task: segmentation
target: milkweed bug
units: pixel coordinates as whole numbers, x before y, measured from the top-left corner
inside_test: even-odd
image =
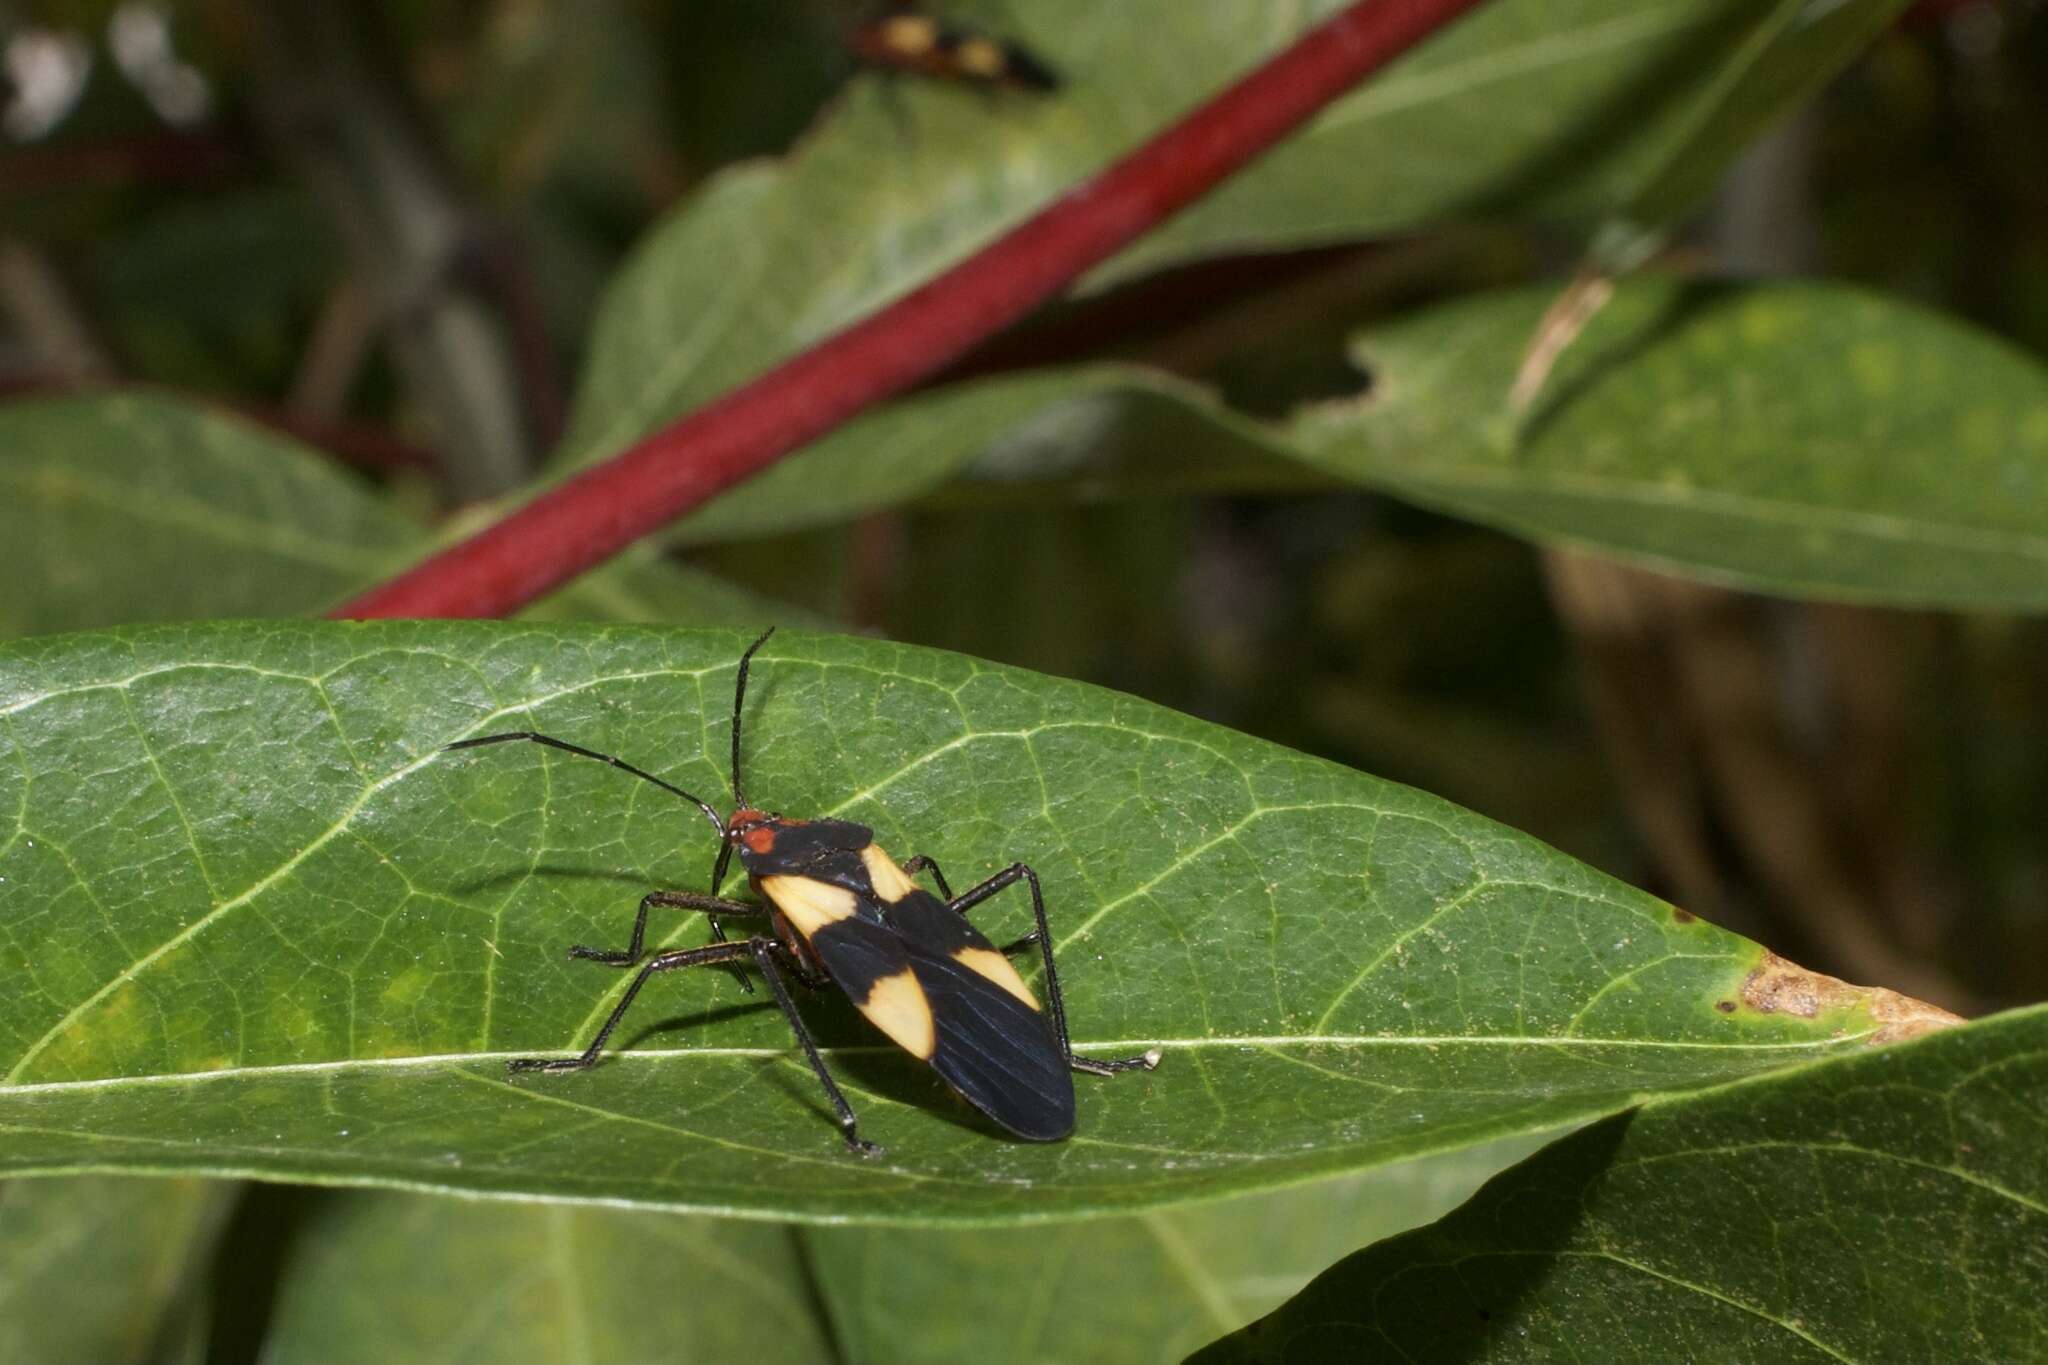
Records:
[[[571,946],[569,956],[639,971],[588,1047],[573,1059],[514,1059],[509,1070],[559,1072],[590,1067],[650,976],[673,969],[750,962],[767,984],[833,1105],[847,1146],[863,1156],[882,1150],[858,1136],[854,1114],[831,1074],[782,980],[785,969],[809,989],[835,984],[873,1025],[913,1056],[927,1063],[967,1102],[1020,1139],[1051,1142],[1071,1135],[1076,1113],[1071,1071],[1101,1075],[1156,1066],[1160,1051],[1108,1061],[1077,1057],[1072,1050],[1039,878],[1020,861],[955,897],[935,860],[920,854],[899,865],[875,844],[869,827],[838,819],[797,820],[749,805],[740,780],[741,724],[750,660],[773,633],[772,627],[747,649],[738,664],[732,726],[733,815],[724,820],[702,799],[615,757],[528,730],[488,735],[448,744],[449,751],[523,740],[610,764],[694,804],[719,833],[720,843],[708,894],[654,890],[640,901],[629,945],[622,952]],[[1020,880],[1030,888],[1035,930],[999,950],[969,922],[969,911]],[[704,947],[659,951],[641,964],[647,917],[651,907],[693,910],[709,915],[714,942]],[[1008,953],[1036,944],[1043,964],[1047,1011],[1009,961]],[[717,895],[735,851],[760,902],[725,899]],[[724,916],[765,920],[771,932],[728,943],[719,920]],[[929,871],[944,900],[913,883],[914,875]]]
[[[848,43],[857,58],[883,70],[906,72],[991,88],[1009,87],[1049,93],[1060,88],[1060,78],[1050,67],[1017,44],[944,23],[926,14],[900,9],[855,28]]]

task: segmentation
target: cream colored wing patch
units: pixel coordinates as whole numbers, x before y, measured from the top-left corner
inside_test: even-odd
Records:
[[[853,917],[856,909],[855,895],[850,890],[803,876],[789,875],[768,875],[757,878],[761,891],[807,940],[825,926]]]
[[[1039,1002],[1009,960],[993,948],[967,947],[956,950],[953,956],[957,962],[1001,988],[1034,1010],[1040,1009]]]
[[[906,969],[876,980],[865,999],[855,1002],[861,1013],[902,1048],[922,1060],[929,1060],[936,1051],[935,1022],[927,997],[911,969]]]
[[[861,856],[876,894],[882,902],[894,904],[916,889],[912,880],[888,855],[871,842],[861,850]]]

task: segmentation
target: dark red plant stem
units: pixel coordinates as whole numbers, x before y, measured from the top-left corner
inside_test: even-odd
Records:
[[[502,615],[534,600],[863,410],[914,385],[1041,303],[1268,149],[1357,82],[1479,3],[1475,0],[1358,0],[1209,102],[986,248],[890,305],[541,496],[479,533],[334,610],[346,618]]]
[[[0,184],[8,196],[98,185],[126,186],[141,183],[204,187],[224,182],[244,168],[245,156],[239,143],[223,132],[162,132],[142,136],[59,141],[52,144],[8,149],[0,155]]]

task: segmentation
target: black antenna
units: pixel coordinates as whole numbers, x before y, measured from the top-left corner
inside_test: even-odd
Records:
[[[751,657],[774,634],[775,628],[771,626],[747,648],[739,663],[736,680],[731,740],[732,782],[736,810],[747,808],[741,781],[741,745],[743,704]],[[714,869],[710,894],[716,896],[729,866],[733,845],[729,840],[722,844]]]
[[[719,833],[721,840],[725,838],[726,826],[714,810],[703,800],[645,771],[614,757],[536,732],[523,731],[495,734],[458,741],[444,746],[444,752],[515,741],[529,741],[577,755],[601,761],[654,784],[698,807]]]
[[[736,808],[745,808],[747,803],[742,793],[740,770],[741,750],[741,726],[743,705],[751,657],[774,634],[775,628],[771,626],[744,653],[738,667],[735,694],[731,740],[732,762],[732,783]]]

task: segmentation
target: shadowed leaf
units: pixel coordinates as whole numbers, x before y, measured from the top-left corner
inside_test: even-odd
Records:
[[[450,1364],[513,1365],[517,1362],[747,1362],[798,1365],[831,1358],[830,1338],[814,1307],[792,1231],[757,1223],[605,1209],[463,1202],[384,1192],[350,1191],[322,1200],[293,1243],[262,1359],[280,1365],[430,1359]]]
[[[222,1182],[88,1176],[69,1179],[8,1182],[0,1187],[0,1360],[35,1365],[115,1365],[173,1358],[187,1330],[203,1322],[203,1312],[193,1319],[192,1300],[203,1287],[207,1261],[235,1188]]]
[[[1005,1228],[811,1228],[803,1231],[840,1342],[859,1365],[938,1365],[972,1359],[1170,1365],[1195,1347],[1276,1307],[1339,1253],[1355,1245],[1361,1225],[1401,1232],[1456,1207],[1485,1178],[1535,1147],[1531,1139],[1515,1139],[1264,1194],[1075,1223]]]
[[[2048,1011],[2037,1007],[1883,1050],[1652,1105],[1574,1134],[1491,1181],[1469,1204],[1430,1227],[1381,1243],[1336,1264],[1283,1309],[1195,1356],[1206,1365],[1397,1358],[1483,1362],[1539,1359],[1851,1361],[2039,1359],[2048,1348],[2048,1113]]]

